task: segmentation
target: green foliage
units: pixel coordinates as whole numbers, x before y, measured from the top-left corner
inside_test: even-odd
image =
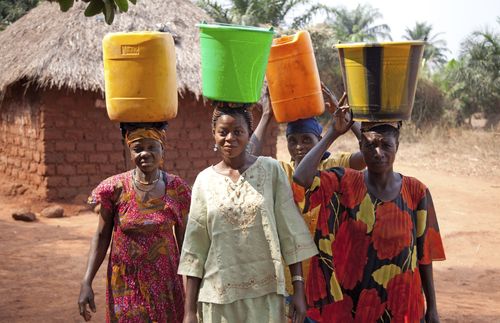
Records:
[[[494,120],[500,113],[500,31],[486,28],[480,31],[476,31],[469,35],[461,45],[461,53],[458,59],[450,62],[446,67],[443,73],[445,81],[442,82],[442,86],[449,94],[451,98],[459,102],[458,108],[462,117],[470,119],[471,115],[477,112],[482,112],[489,119]]]
[[[313,5],[300,16],[294,18],[291,28],[294,29],[299,29],[308,27],[314,17],[320,13],[325,14],[327,19],[331,19],[336,12],[335,8],[320,4]]]
[[[104,15],[105,20],[107,24],[111,24],[114,20],[115,15],[117,11],[123,12],[127,12],[129,7],[128,1],[129,2],[135,5],[137,0],[81,0],[88,3],[87,7],[84,12],[84,15],[88,17],[96,15],[100,13]],[[61,11],[65,12],[69,10],[74,4],[74,0],[47,0],[53,2],[58,2],[60,6]]]
[[[423,57],[424,63],[424,67],[432,71],[444,65],[447,61],[446,57],[446,53],[450,51],[446,48],[446,41],[438,38],[442,33],[433,34],[433,26],[425,22],[417,22],[413,28],[406,28],[405,35],[402,37],[408,40],[425,40],[427,43],[425,47]]]
[[[216,22],[223,23],[232,23],[233,18],[230,12],[230,9],[226,8],[225,8],[215,1],[205,0],[201,0],[197,2],[197,3],[199,7],[206,11],[209,16],[213,18]]]
[[[37,6],[40,0],[0,0],[0,31],[6,28],[7,26],[23,16],[25,14],[31,9]]]
[[[84,12],[84,15],[87,17],[91,17],[100,13],[104,10],[104,2],[101,0],[97,0],[99,1],[92,1],[87,7]]]
[[[308,4],[311,0],[275,0],[271,1],[267,0],[230,0],[229,6],[223,6],[215,0],[198,0],[198,5],[206,11],[216,22],[237,24],[242,25],[270,25],[274,27],[279,27],[285,25],[285,19],[293,9],[302,4]],[[315,10],[319,10],[316,5]]]
[[[128,10],[128,1],[126,0],[115,0],[115,2],[121,12],[127,12]]]
[[[391,40],[390,29],[387,24],[375,24],[377,20],[381,19],[382,15],[378,9],[374,8],[367,4],[363,5],[358,5],[354,10],[350,10],[341,7],[336,9],[333,18],[327,19],[326,24],[330,26],[332,29],[336,38],[337,39],[343,42],[371,42],[383,39],[387,39]]]
[[[60,10],[64,12],[66,12],[73,6],[74,2],[74,0],[59,0],[58,3],[59,1]]]

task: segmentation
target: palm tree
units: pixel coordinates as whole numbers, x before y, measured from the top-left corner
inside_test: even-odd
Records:
[[[443,66],[447,62],[446,53],[450,51],[446,48],[446,41],[438,38],[442,33],[433,34],[432,28],[433,29],[432,25],[425,22],[417,22],[413,28],[406,28],[406,34],[402,37],[408,40],[425,40],[427,43],[424,50],[423,56],[424,62],[424,66],[428,67],[430,70],[434,70],[439,67]]]
[[[465,117],[469,117],[469,124],[471,114],[479,111],[484,113],[488,119],[488,123],[494,123],[500,112],[500,31],[487,28],[482,30],[476,31],[469,35],[461,45],[461,52],[457,61],[450,66],[448,74],[449,92],[452,97],[458,99],[462,105],[461,109]],[[499,26],[500,28],[500,19],[498,19]]]
[[[233,23],[233,19],[229,9],[224,7],[215,1],[205,0],[199,0],[197,3],[198,6],[206,11],[209,16],[213,18],[216,22],[223,23]]]
[[[390,32],[390,27],[386,24],[374,24],[377,20],[382,18],[382,15],[378,9],[374,8],[367,4],[363,5],[359,5],[353,10],[349,10],[343,7],[334,9],[334,13],[333,18],[327,19],[327,23],[332,28],[337,39],[344,42],[355,42],[376,41],[382,39],[391,39]]]
[[[306,4],[311,0],[275,0],[271,1],[267,0],[230,0],[229,6],[223,6],[216,0],[198,0],[198,5],[206,11],[215,21],[225,23],[232,23],[244,25],[255,25],[266,24],[278,27],[284,24],[285,18],[290,12],[294,8],[301,4]]]

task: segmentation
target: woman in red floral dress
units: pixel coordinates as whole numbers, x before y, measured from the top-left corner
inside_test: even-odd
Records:
[[[130,171],[110,177],[99,184],[92,193],[89,202],[101,205],[98,229],[92,241],[86,273],[82,282],[79,300],[79,311],[86,321],[90,320],[90,312],[86,309],[87,304],[94,313],[96,309],[92,287],[92,280],[103,261],[110,243],[111,247],[107,276],[106,303],[106,322],[181,322],[183,318],[184,300],[184,291],[181,276],[177,275],[181,245],[184,236],[185,218],[189,210],[191,191],[186,182],[180,178],[159,169],[162,163],[163,149],[163,130],[154,127],[138,128],[128,124],[125,138],[136,167]]]
[[[394,172],[393,165],[399,143],[399,123],[363,123],[362,128],[363,134],[359,145],[368,168],[364,172],[345,168],[335,168],[325,171],[315,170],[323,153],[335,138],[349,129],[350,125],[347,108],[338,109],[335,120],[324,138],[306,155],[294,173],[294,179],[299,185],[310,188],[305,195],[295,194],[296,201],[304,204],[304,212],[319,208],[319,212],[314,239],[320,253],[312,258],[308,279],[306,283],[306,295],[309,308],[307,316],[314,321],[347,323],[352,322],[399,322],[403,323],[424,322],[439,322],[433,283],[432,260],[445,260],[444,251],[432,199],[427,187],[416,179]]]

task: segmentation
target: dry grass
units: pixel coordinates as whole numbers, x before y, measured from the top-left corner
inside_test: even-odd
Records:
[[[500,177],[500,133],[482,130],[446,129],[436,127],[423,131],[419,131],[407,126],[402,129],[400,144],[396,162],[396,166],[400,165],[418,167],[443,171],[453,175]],[[329,151],[356,152],[359,148],[355,136],[350,132],[337,140],[330,148]],[[289,160],[285,136],[282,134],[278,139],[278,160]]]

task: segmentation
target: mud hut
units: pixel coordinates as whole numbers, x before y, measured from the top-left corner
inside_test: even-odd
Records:
[[[84,4],[78,1],[68,13],[61,13],[56,3],[43,2],[0,34],[0,65],[2,69],[0,76],[0,175],[10,182],[22,184],[37,195],[48,200],[69,200],[80,194],[85,194],[101,180],[111,175],[124,171],[128,168],[118,124],[108,121],[105,108],[101,42],[107,32],[149,30],[160,30],[172,33],[176,40],[176,45],[179,109],[178,117],[169,124],[165,169],[182,176],[192,184],[197,173],[208,165],[218,161],[213,149],[210,124],[211,109],[204,105],[201,90],[200,64],[198,31],[194,24],[210,18],[189,0],[147,0],[131,6],[128,13],[117,15],[112,26],[105,25],[103,15],[86,19],[83,14]],[[277,125],[272,125],[264,153],[275,157],[276,147]]]

